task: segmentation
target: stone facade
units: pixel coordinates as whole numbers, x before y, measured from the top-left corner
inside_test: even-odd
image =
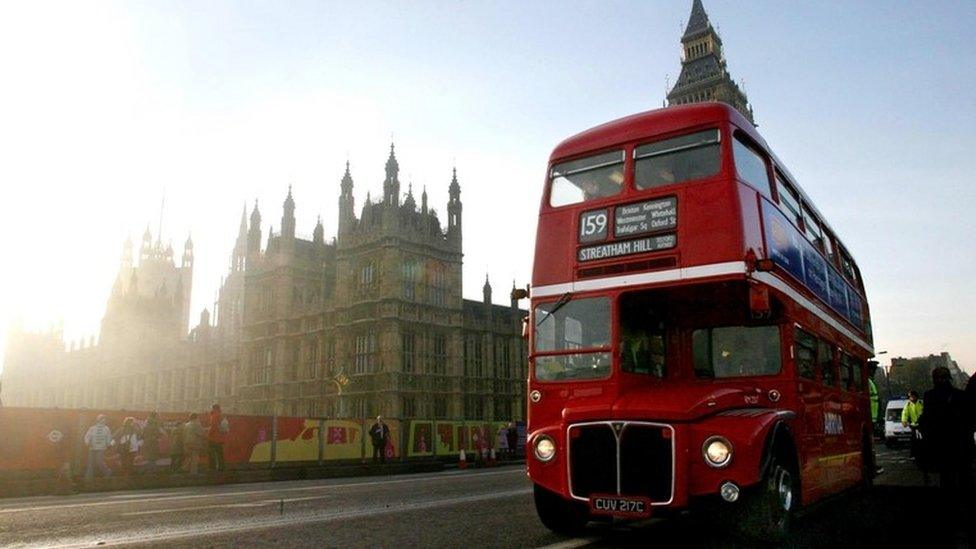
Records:
[[[329,417],[367,417],[379,414],[400,418],[524,419],[524,385],[527,363],[525,342],[521,337],[521,318],[527,314],[512,301],[509,306],[493,305],[487,277],[481,302],[462,298],[462,206],[456,169],[450,182],[446,229],[428,203],[425,189],[418,204],[411,188],[401,194],[398,162],[391,145],[381,201],[366,200],[357,218],[353,196],[353,181],[348,164],[340,185],[338,235],[327,243],[320,219],[309,240],[296,234],[295,201],[289,187],[278,232],[262,230],[258,205],[243,213],[228,272],[217,296],[214,322],[206,309],[193,331],[188,331],[188,305],[193,256],[192,242],[187,241],[181,266],[175,266],[171,250],[153,243],[147,230],[138,264],[132,260],[130,243],[124,248],[122,264],[102,325],[101,341],[65,347],[59,332],[10,334],[3,375],[4,405],[179,410],[202,410],[219,401],[228,412]]]
[[[675,84],[666,97],[668,105],[678,105],[697,102],[716,101],[724,102],[734,107],[750,121],[754,123],[753,112],[746,95],[732,79],[727,69],[722,47],[722,40],[711,24],[700,0],[694,0],[688,24],[681,40],[683,51],[681,72]]]

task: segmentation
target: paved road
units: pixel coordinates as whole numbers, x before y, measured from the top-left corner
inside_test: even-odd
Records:
[[[707,515],[636,524],[592,525],[581,538],[567,539],[546,531],[537,520],[532,503],[531,486],[520,466],[495,469],[357,479],[319,480],[5,500],[0,500],[0,546],[88,547],[119,544],[223,547],[254,546],[374,547],[379,546],[470,547],[643,547],[652,542],[657,546],[745,547],[712,526]],[[935,490],[920,487],[921,476],[903,456],[904,450],[881,449],[880,459],[887,469],[884,485],[871,493],[852,494],[820,506],[797,521],[792,547],[863,546],[906,541],[914,523],[930,532],[941,523],[928,519],[921,523],[908,514],[907,498],[924,498],[927,508],[936,509]]]

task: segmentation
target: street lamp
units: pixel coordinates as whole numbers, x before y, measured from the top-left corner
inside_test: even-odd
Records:
[[[887,394],[888,394],[888,400],[890,401],[892,397],[892,394],[890,382],[890,372],[892,365],[890,361],[889,361],[888,365],[883,367],[885,374]],[[887,353],[887,350],[876,353],[876,357]]]

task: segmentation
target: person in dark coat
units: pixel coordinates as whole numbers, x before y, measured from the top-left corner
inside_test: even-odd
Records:
[[[377,416],[376,421],[371,427],[369,431],[373,448],[373,454],[372,458],[374,463],[379,462],[385,463],[386,455],[386,447],[390,437],[390,431],[388,425],[384,423],[381,416]]]
[[[518,429],[514,422],[510,422],[506,431],[506,438],[508,453],[510,458],[514,459],[517,455],[518,443]]]
[[[965,392],[952,386],[951,375],[946,367],[939,367],[932,370],[933,388],[925,393],[924,398],[925,407],[919,420],[919,426],[931,465],[940,475],[940,484],[951,500],[957,500],[963,490],[967,490],[971,482],[972,436],[970,411]]]

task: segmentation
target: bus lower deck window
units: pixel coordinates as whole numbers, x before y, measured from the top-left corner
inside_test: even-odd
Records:
[[[720,378],[767,375],[773,375],[779,373],[781,366],[780,335],[779,326],[740,326],[700,329],[693,332],[692,337],[695,373],[699,378]]]

